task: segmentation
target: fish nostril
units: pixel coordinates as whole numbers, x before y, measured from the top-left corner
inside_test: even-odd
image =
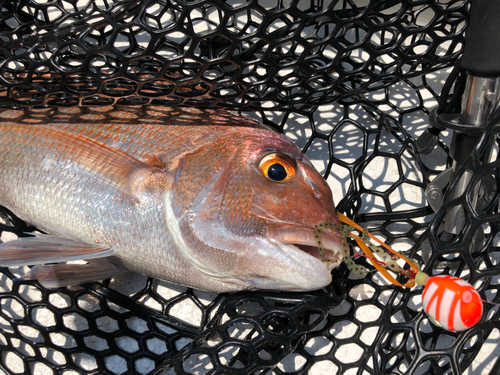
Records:
[[[304,180],[306,184],[311,190],[316,198],[318,199],[322,196],[321,195],[318,185],[305,174],[304,175]]]

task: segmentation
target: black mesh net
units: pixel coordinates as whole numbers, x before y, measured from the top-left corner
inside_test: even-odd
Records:
[[[67,106],[87,106],[87,111],[135,110],[131,105],[222,107],[246,111],[290,137],[302,148],[331,185],[339,209],[396,248],[424,264],[428,273],[449,273],[465,278],[477,287],[483,299],[499,303],[498,198],[496,191],[475,208],[469,201],[479,182],[487,179],[497,185],[499,162],[483,163],[481,155],[498,130],[486,134],[468,164],[475,176],[464,196],[448,202],[436,216],[427,204],[424,191],[429,182],[449,164],[450,131],[441,132],[439,143],[428,156],[416,153],[415,140],[429,125],[427,117],[452,66],[461,53],[468,16],[468,1],[385,1],[261,0],[191,1],[23,0],[2,2],[0,24],[0,107],[30,108],[33,113],[66,114],[74,109]],[[486,303],[482,322],[475,327],[458,335],[435,327],[421,310],[421,287],[410,290],[395,288],[374,272],[365,277],[350,276],[344,265],[334,271],[334,282],[326,289],[311,293],[243,293],[220,295],[189,289],[139,275],[130,275],[77,287],[46,289],[37,283],[12,281],[25,268],[3,268],[0,287],[1,367],[8,374],[121,374],[125,373],[310,374],[453,374],[498,371],[494,362],[498,352],[498,307]],[[440,236],[444,211],[457,205],[465,207],[467,222],[462,232],[445,242]],[[34,230],[3,208],[0,227],[3,242]]]
[[[430,70],[445,66],[459,56],[466,22],[466,7],[463,1],[450,1],[425,4],[394,1],[356,3],[351,1],[213,1],[75,1],[41,1],[3,2],[0,37],[2,42],[0,74],[3,102],[32,106],[41,105],[67,106],[74,105],[145,104],[207,106],[223,106],[241,109],[274,109],[301,110],[351,97],[355,94],[379,89]]]

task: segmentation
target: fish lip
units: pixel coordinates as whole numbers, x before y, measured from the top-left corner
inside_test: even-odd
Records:
[[[314,257],[320,260],[320,255],[314,232],[314,228],[300,225],[281,224],[270,224],[268,227],[268,234],[269,238],[280,242],[287,247],[291,247],[296,250],[305,252]],[[342,235],[338,230],[331,228],[323,231],[320,238],[323,245],[325,257],[332,260],[330,263],[324,263],[328,270],[330,271],[337,267],[343,260],[343,240]]]

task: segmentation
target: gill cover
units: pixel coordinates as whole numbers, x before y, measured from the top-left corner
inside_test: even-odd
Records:
[[[286,210],[293,210],[293,201],[276,203],[270,218],[263,218],[254,212],[256,202],[265,197],[274,197],[276,184],[285,185],[267,175],[271,166],[278,164],[275,156],[265,158],[268,153],[262,145],[263,137],[259,139],[260,143],[255,142],[253,135],[247,144],[244,140],[224,137],[210,146],[204,146],[184,158],[180,163],[174,183],[172,199],[175,214],[184,245],[184,252],[194,266],[205,274],[225,282],[238,285],[242,289],[274,289],[303,290],[318,289],[328,284],[331,279],[330,273],[320,261],[295,247],[287,245],[268,237],[267,228],[268,224],[281,223],[280,216],[285,215],[285,221],[290,222]],[[278,153],[285,162],[286,177],[278,172],[277,178],[286,179],[293,178],[296,160],[284,153]],[[279,135],[278,141],[283,143],[294,152],[299,152],[294,144]],[[275,133],[267,131],[266,138]]]
[[[234,162],[229,155],[228,149],[218,142],[212,145],[202,146],[181,160],[173,186],[173,201],[174,213],[177,220],[184,244],[184,251],[195,267],[206,274],[220,278],[227,277],[236,266],[242,245],[229,230],[231,223],[239,228],[250,227],[261,224],[238,218],[238,210],[234,211],[226,207],[231,200],[227,195],[233,174]]]

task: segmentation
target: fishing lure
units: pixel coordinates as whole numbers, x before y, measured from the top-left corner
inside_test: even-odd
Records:
[[[329,222],[320,222],[315,228],[315,236],[321,260],[327,263],[331,261],[325,257],[320,234],[329,227],[339,230],[343,236],[343,245],[344,261],[349,270],[355,274],[362,275],[370,271],[354,262],[353,258],[365,256],[377,270],[382,273],[384,277],[394,285],[410,288],[417,284],[425,286],[422,296],[423,308],[433,323],[449,331],[460,331],[470,328],[480,321],[483,312],[482,299],[472,285],[457,277],[446,275],[435,276],[431,277],[420,271],[419,267],[415,262],[394,250],[368,232],[367,228],[363,228],[342,214],[338,213],[339,221],[343,223],[342,227]],[[354,240],[364,253],[351,256],[348,243],[349,238]],[[409,280],[403,285],[391,275],[389,271],[401,274]],[[396,262],[400,258],[409,265],[411,269],[404,269]],[[377,246],[371,240],[379,244]]]
[[[472,285],[459,278],[447,275],[441,275],[428,278],[422,295],[423,307],[429,317],[444,328],[450,331],[461,331],[470,328],[478,322],[482,315],[482,303],[481,298]]]

